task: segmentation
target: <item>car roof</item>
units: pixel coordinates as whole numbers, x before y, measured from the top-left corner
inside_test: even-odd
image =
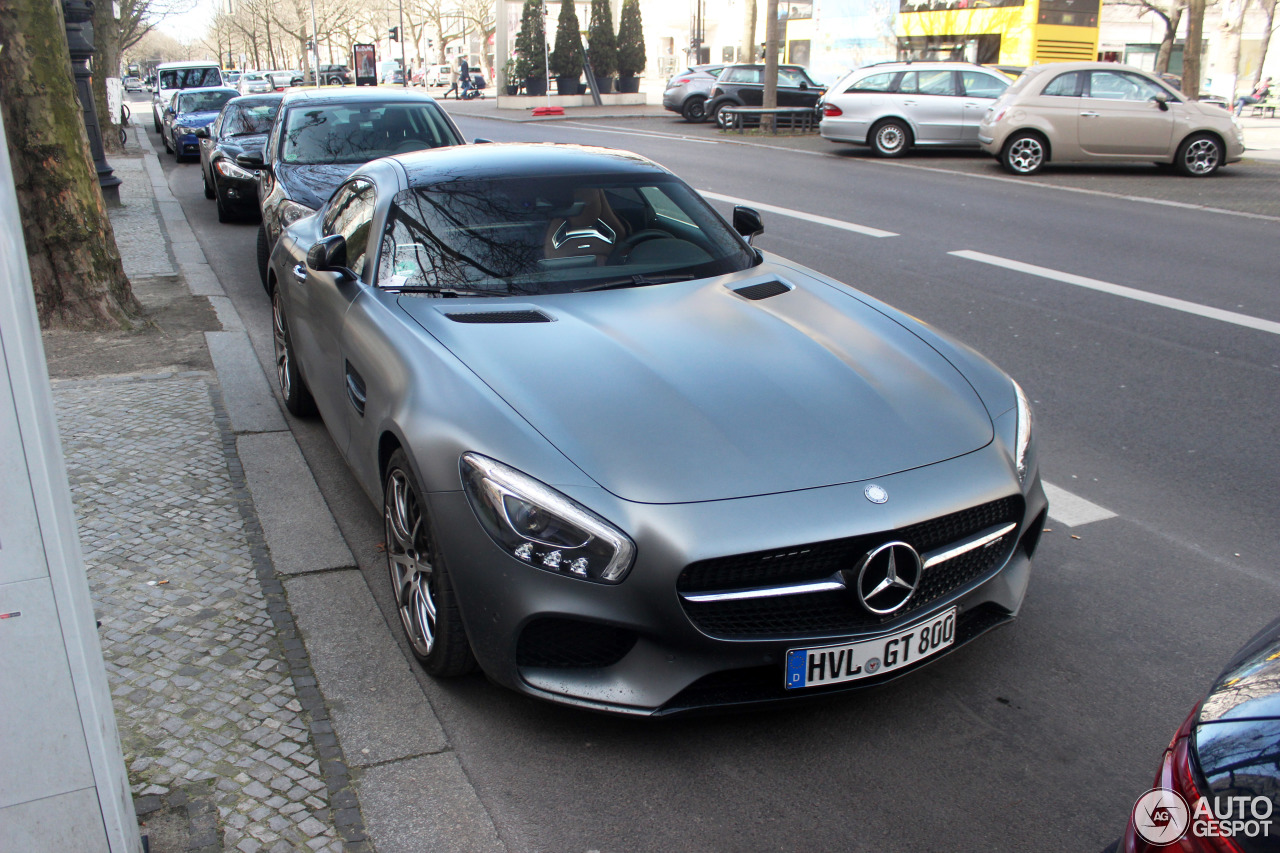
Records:
[[[219,63],[215,61],[177,61],[173,62],[162,63],[156,66],[157,70],[167,70],[177,68],[213,68],[221,70]]]
[[[257,93],[251,94],[240,95],[227,102],[230,104],[235,104],[241,106],[251,106],[261,104],[268,104],[272,103],[279,104],[283,97],[282,93]]]
[[[438,148],[394,157],[405,170],[411,186],[428,185],[440,180],[522,178],[585,174],[596,175],[649,175],[664,177],[672,175],[665,168],[640,155],[615,149],[552,143],[491,143]]]
[[[859,67],[858,71],[875,69],[889,71],[912,69],[925,69],[929,70],[944,69],[953,69],[958,67],[973,68],[981,68],[987,70],[992,70],[998,68],[994,66],[977,64],[963,60],[901,60],[872,63]]]
[[[1082,70],[1120,70],[1139,73],[1150,78],[1153,74],[1133,66],[1113,62],[1093,61],[1074,61],[1070,62],[1043,63],[1027,67],[1023,73],[1027,75],[1044,73],[1048,71],[1063,72]]]
[[[175,97],[181,97],[193,94],[207,93],[212,92],[226,92],[238,96],[240,91],[232,87],[219,86],[217,87],[198,87],[179,90],[175,93]]]
[[[350,103],[416,103],[435,102],[434,98],[424,92],[398,87],[357,87],[341,89],[333,88],[299,88],[291,89],[285,93],[283,106],[291,107],[299,103],[314,105],[320,105]]]

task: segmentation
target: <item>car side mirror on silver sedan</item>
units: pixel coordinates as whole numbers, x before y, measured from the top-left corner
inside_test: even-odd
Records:
[[[733,210],[732,223],[734,230],[746,239],[749,246],[752,239],[764,231],[764,227],[760,214],[755,209],[743,206],[735,206]]]
[[[1168,111],[1169,107],[1168,102],[1168,95],[1162,92],[1154,95],[1152,99],[1156,101],[1161,111]]]
[[[306,259],[307,266],[312,270],[319,272],[330,272],[354,279],[358,278],[357,274],[346,266],[347,262],[347,252],[345,238],[339,234],[335,234],[323,238],[312,245],[308,251]]]

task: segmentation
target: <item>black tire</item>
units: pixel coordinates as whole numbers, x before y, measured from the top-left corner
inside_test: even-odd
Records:
[[[257,253],[257,263],[262,283],[265,289],[268,285],[268,274],[270,250],[265,224],[262,224],[258,230],[256,251]]]
[[[886,158],[895,158],[903,156],[913,143],[913,137],[909,126],[903,121],[896,119],[888,119],[877,123],[871,130],[868,140],[874,153],[878,156]]]
[[[1184,140],[1177,149],[1174,164],[1178,171],[1186,177],[1207,177],[1215,173],[1224,160],[1224,149],[1220,140],[1208,133],[1196,133]]]
[[[173,153],[173,149],[170,143],[169,138],[167,133],[161,132],[162,142],[166,153]]]
[[[202,175],[204,194],[205,198],[211,200],[216,198],[216,192],[210,183],[208,173],[205,172],[202,164]]]
[[[726,109],[732,108],[739,105],[729,102],[723,102],[715,106],[714,111],[714,119],[716,124],[721,130],[725,130],[729,129],[730,121],[729,117],[725,112]]]
[[[1000,154],[1000,161],[1005,170],[1018,176],[1029,176],[1038,173],[1049,159],[1049,151],[1047,141],[1038,133],[1022,131],[1014,134],[1007,140]]]
[[[272,294],[273,343],[274,347],[277,383],[286,407],[294,416],[307,417],[317,414],[314,399],[301,375],[292,346],[288,322],[283,308],[281,295],[278,288]]]
[[[694,95],[686,99],[681,109],[681,113],[684,119],[690,123],[702,123],[706,121],[708,117],[706,109],[706,98],[699,95]]]
[[[461,620],[457,599],[445,561],[437,546],[438,538],[422,497],[423,492],[403,450],[397,449],[390,458],[384,483],[384,537],[389,577],[403,629],[415,657],[428,673],[437,677],[455,677],[474,671],[476,663]]]

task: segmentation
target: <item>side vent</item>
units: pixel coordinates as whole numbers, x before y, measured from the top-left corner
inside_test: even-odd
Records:
[[[750,285],[734,290],[735,293],[749,300],[761,300],[773,297],[789,291],[793,288],[778,280],[764,282]]]
[[[534,310],[518,310],[514,311],[485,311],[463,312],[450,312],[445,315],[454,322],[474,324],[502,324],[543,323],[552,322],[552,318],[542,312]]]

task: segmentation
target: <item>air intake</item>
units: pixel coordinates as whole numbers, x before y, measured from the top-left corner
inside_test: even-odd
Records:
[[[749,300],[761,300],[773,297],[789,291],[793,288],[779,280],[774,280],[750,285],[734,290],[735,293]]]
[[[519,310],[515,311],[492,311],[450,312],[445,315],[454,322],[473,324],[507,324],[540,323],[552,322],[552,318],[539,311],[531,310]]]

